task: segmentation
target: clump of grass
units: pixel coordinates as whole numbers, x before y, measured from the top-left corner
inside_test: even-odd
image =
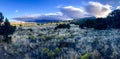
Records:
[[[29,33],[29,38],[33,40],[36,40],[36,37],[31,33]]]
[[[55,47],[55,53],[59,54],[61,51],[61,49],[57,47],[56,49]]]
[[[90,55],[87,53],[82,56],[81,57],[80,59],[89,59]]]
[[[52,39],[56,38],[55,37],[55,35],[50,35],[49,37]]]
[[[65,36],[60,36],[56,39],[63,40],[65,39]]]
[[[70,38],[74,38],[74,36],[76,35],[72,34],[71,33]]]
[[[44,41],[45,40],[46,40],[47,35],[43,35],[39,38]]]
[[[94,42],[100,42],[98,41],[102,38],[98,37],[96,38],[94,38]]]
[[[48,50],[48,55],[49,57],[53,57],[54,56],[54,52],[50,50],[49,52]]]
[[[42,53],[46,53],[50,50],[48,48],[42,48]]]
[[[45,35],[41,35],[40,38],[41,41],[45,41],[50,40],[55,38],[55,36],[54,35],[50,35],[44,34]]]
[[[36,37],[32,35],[31,38],[31,39],[35,40],[36,38]]]
[[[55,54],[52,50],[50,50],[47,48],[42,48],[42,53],[47,55],[49,57],[53,58]]]

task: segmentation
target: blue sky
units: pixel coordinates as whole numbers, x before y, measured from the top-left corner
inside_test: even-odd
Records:
[[[59,5],[67,6],[68,5],[72,5],[77,6],[81,3],[76,1],[78,0],[74,1],[74,0],[73,1],[67,0],[1,0],[0,3],[0,11],[2,11],[7,17],[11,17],[18,16],[26,14],[30,14],[35,13],[33,14],[38,13],[46,13],[57,12],[58,11],[56,7]],[[18,10],[18,12],[17,13],[14,11]]]
[[[76,8],[83,8],[86,4],[87,6],[88,2],[92,1],[94,2],[98,2],[104,5],[107,4],[108,4],[113,7],[111,7],[112,10],[116,8],[120,5],[120,1],[118,0],[0,0],[0,10],[4,15],[5,17],[12,18],[26,15],[35,14],[42,14],[53,13],[60,12],[59,8],[56,7],[61,7],[72,6]]]

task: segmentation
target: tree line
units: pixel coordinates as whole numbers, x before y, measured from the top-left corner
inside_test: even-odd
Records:
[[[105,18],[100,18],[92,19],[88,19],[84,21],[80,21],[72,22],[71,23],[78,25],[79,25],[80,28],[85,28],[83,27],[89,28],[93,28],[98,30],[102,30],[111,28],[120,29],[120,9],[118,9],[113,11]]]

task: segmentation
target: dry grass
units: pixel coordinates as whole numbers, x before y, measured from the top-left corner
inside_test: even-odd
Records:
[[[11,22],[11,25],[16,26],[21,26],[19,25],[26,26],[37,26],[37,24],[32,22]]]

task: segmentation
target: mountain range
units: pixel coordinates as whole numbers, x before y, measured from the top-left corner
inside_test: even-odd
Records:
[[[57,15],[41,15],[39,16],[33,16],[35,17],[31,16],[27,17],[27,16],[22,17],[12,18],[15,20],[27,22],[31,22],[44,23],[53,22],[57,22],[69,20],[73,20],[65,16]]]

